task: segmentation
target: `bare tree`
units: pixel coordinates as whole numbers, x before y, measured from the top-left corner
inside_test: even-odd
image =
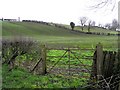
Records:
[[[118,21],[115,19],[113,19],[112,24],[112,29],[115,30],[116,30],[116,29],[118,26]]]
[[[102,24],[98,24],[98,27],[102,27]]]
[[[94,26],[95,26],[96,22],[95,24],[95,21],[92,21],[91,25]]]
[[[85,24],[88,19],[87,17],[81,17],[80,20],[81,28],[83,32],[83,29],[85,25]]]
[[[89,20],[88,23],[88,32],[90,32],[91,27],[95,26],[95,21]]]
[[[112,28],[111,27],[111,25],[112,24],[109,23],[105,24],[105,28],[108,29]]]
[[[88,32],[90,32],[90,29],[92,21],[90,19],[88,22]]]

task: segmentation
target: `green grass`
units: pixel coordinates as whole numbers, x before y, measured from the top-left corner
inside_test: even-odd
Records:
[[[87,84],[86,83],[86,79],[84,78],[80,79],[82,78],[79,78],[69,79],[61,75],[57,75],[51,74],[43,76],[41,75],[34,75],[30,73],[29,74],[26,70],[18,68],[15,69],[10,72],[9,70],[8,72],[8,67],[7,65],[3,65],[3,74],[2,72],[3,78],[3,83],[2,88],[64,88],[73,87],[77,87],[83,85]]]
[[[55,27],[53,26],[49,26],[41,24],[36,23],[14,22],[2,22],[2,37],[5,38],[23,37],[30,37],[36,40],[40,41],[40,43],[44,44],[48,47],[70,47],[77,46],[81,48],[95,48],[96,46],[99,42],[103,44],[104,49],[111,50],[117,50],[118,41],[118,37],[117,36],[113,36],[95,35],[91,35],[87,34],[79,33],[72,31]],[[30,73],[27,72],[27,71],[20,68],[16,68],[10,72],[8,72],[8,66],[4,65],[3,66],[2,70],[3,82],[3,88],[60,88],[73,87],[77,87],[81,86],[86,85],[87,81],[85,78],[73,78],[70,80],[64,76],[60,74],[59,75],[49,74],[44,76],[40,75],[34,75]],[[75,52],[77,53],[75,55],[79,56],[80,60],[83,64],[92,66],[92,61],[85,59],[87,56],[93,56],[93,51],[79,51],[81,52]],[[67,68],[68,68],[68,55],[65,55],[67,56],[61,59],[61,60],[56,67]],[[56,50],[58,51],[53,50],[48,52],[48,55],[60,56],[61,55],[65,52],[63,51]],[[58,59],[54,58],[47,58],[47,62],[48,66],[49,67],[55,63]],[[72,54],[71,57],[71,64],[77,65],[81,64],[77,59],[76,60]],[[90,30],[95,32],[98,31],[103,32],[103,30],[97,28]],[[89,76],[88,73],[79,73],[80,76],[85,75],[85,74]],[[104,32],[108,33],[110,31],[106,30]],[[117,33],[115,32],[110,32],[113,33]],[[23,58],[25,59],[24,55]],[[77,29],[80,30],[80,28]],[[86,31],[87,33],[87,28]]]
[[[82,76],[88,76],[89,78],[90,74],[89,73],[77,72],[74,75],[70,76],[63,75],[67,73],[63,71],[61,75],[61,73],[56,73],[58,74],[53,73],[49,74],[49,73],[43,76],[44,75],[34,75],[31,73],[30,73],[24,69],[21,69],[24,67],[15,67],[12,71],[8,71],[8,65],[6,65],[4,64],[2,69],[3,83],[2,88],[65,88],[76,87],[76,88],[87,84],[88,78],[82,78]],[[76,68],[83,69],[84,67],[79,65],[81,65],[81,61],[84,65],[92,65],[92,60],[82,59],[88,56],[92,56],[93,55],[93,51],[74,51],[74,52],[77,57],[81,57],[80,61],[75,58],[74,55],[71,54],[71,56],[70,60],[71,68]],[[54,68],[60,68],[64,70],[66,69],[67,71],[69,63],[68,60],[68,53],[67,53],[64,58],[63,57],[60,61]],[[49,52],[48,50],[47,56],[62,56],[62,54],[66,51],[56,50],[50,50]],[[52,58],[48,57],[47,60],[47,68],[48,72],[49,70],[54,63],[58,61],[59,58]],[[87,67],[87,68],[91,69],[88,67]],[[59,72],[58,70],[57,72]],[[71,71],[70,73],[72,73]]]
[[[3,32],[2,31],[3,36],[21,35],[25,36],[23,35],[28,36],[45,36],[43,35],[50,36],[76,36],[76,33],[78,35],[76,32],[75,34],[71,32],[64,29],[57,28],[53,26],[49,26],[41,24],[33,23],[18,22],[13,23],[15,22],[3,22],[2,26]]]
[[[110,33],[111,34],[118,34],[118,32],[117,31],[109,30],[101,28],[96,27],[92,27],[90,30],[90,32],[101,33],[102,35],[102,33],[106,34]],[[76,30],[82,31],[81,27],[80,26],[76,26],[75,29]],[[88,32],[88,28],[86,27],[85,26],[83,32]]]
[[[79,46],[84,48],[88,47],[86,48],[95,48],[96,44],[99,44],[97,43],[101,42],[105,48],[109,48],[113,49],[117,48],[117,38],[119,37],[115,36],[107,36],[95,35],[91,35],[80,33],[79,33],[72,31],[64,29],[58,28],[53,26],[49,26],[36,23],[14,22],[3,22],[2,25],[2,34],[3,38],[7,38],[21,36],[30,37],[39,41],[46,44],[47,45],[53,47],[62,46],[66,47],[71,46]],[[109,30],[104,30],[98,29],[98,31],[105,31],[109,32]],[[95,30],[93,29],[92,29],[93,31]]]
[[[101,33],[102,35],[102,33],[106,34],[110,33],[111,34],[118,34],[118,32],[113,30],[109,30],[101,28],[95,27],[91,27],[90,30],[90,32],[97,33]],[[82,31],[82,30],[80,26],[75,26],[74,30]],[[71,26],[70,25],[66,25],[62,24],[62,26],[66,26],[64,27],[71,29]],[[85,26],[83,32],[88,32],[88,27]]]

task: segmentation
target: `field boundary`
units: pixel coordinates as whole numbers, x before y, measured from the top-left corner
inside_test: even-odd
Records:
[[[78,69],[78,72],[84,72],[84,73],[86,72],[90,74],[90,76],[88,77],[84,77],[84,76],[82,77],[90,79],[90,82],[95,83],[93,84],[98,85],[94,87],[99,88],[103,88],[103,84],[105,84],[104,88],[115,89],[113,88],[118,88],[120,82],[119,73],[120,72],[115,72],[115,71],[115,70],[119,70],[119,61],[117,58],[119,54],[117,52],[111,51],[103,51],[103,46],[99,43],[98,45],[97,43],[96,49],[83,49],[76,47],[78,48],[73,47],[63,48],[46,48],[44,44],[42,47],[42,51],[43,51],[41,58],[42,58],[42,71],[43,69],[42,73],[43,75],[47,74],[47,69],[46,63],[47,57],[47,50],[62,50],[66,51],[61,55],[63,56],[58,56],[59,59],[58,59],[56,63],[54,63],[52,67],[48,70],[50,70],[48,73],[49,73],[64,56],[67,52],[68,56],[68,76],[71,75],[70,68],[70,61],[71,55],[69,54],[73,54],[73,55],[81,64],[86,70],[86,71],[83,70],[79,71]],[[93,57],[93,61],[92,70],[89,70],[87,67],[87,65],[84,65],[79,58],[71,51],[74,50],[72,51],[77,50],[90,50],[95,51]],[[118,67],[116,67],[116,69],[114,69],[115,67],[113,66],[118,65]],[[111,77],[111,78],[109,81],[108,78],[109,78]],[[114,61],[118,61],[117,63]],[[112,73],[113,71],[114,71],[114,73]],[[98,82],[103,82],[101,83]],[[52,57],[54,57],[53,55]],[[58,68],[57,70],[59,70]],[[117,74],[117,78],[116,76]],[[116,78],[113,78],[114,77]]]

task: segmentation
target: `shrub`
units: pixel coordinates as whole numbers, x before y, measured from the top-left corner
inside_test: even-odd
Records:
[[[111,33],[106,34],[109,36],[110,34]]]
[[[2,42],[2,58],[3,64],[6,63],[10,65],[10,69],[12,69],[14,66],[15,61],[17,57],[24,56],[28,57],[30,58],[28,59],[33,58],[34,55],[35,57],[34,56],[34,60],[36,56],[37,59],[39,55],[37,54],[40,54],[40,50],[38,46],[40,46],[37,44],[39,43],[29,38],[17,38],[13,39],[9,40],[11,39],[3,39]]]
[[[86,34],[92,34],[92,32],[86,32]]]

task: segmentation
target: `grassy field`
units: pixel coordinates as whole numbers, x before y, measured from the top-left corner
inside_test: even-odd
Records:
[[[118,32],[117,31],[109,30],[101,28],[95,27],[93,27],[90,29],[90,32],[99,33],[103,34],[102,33],[106,34],[110,33],[111,34],[118,34]],[[80,26],[76,26],[75,29],[76,30],[82,31]],[[86,26],[83,31],[84,32],[88,32],[88,28]]]
[[[97,28],[99,27],[91,27],[90,30],[90,32],[97,33],[101,33],[102,35],[102,33],[106,34],[110,33],[111,34],[118,34],[118,32],[113,30],[109,30],[104,28],[99,28],[101,27]],[[80,26],[75,26],[75,28],[73,29],[80,31],[84,32],[88,32],[88,27],[85,26],[83,31],[82,30]],[[71,28],[70,25],[63,25],[66,27],[70,29]]]
[[[13,70],[12,72],[6,73],[7,69],[8,71],[8,67],[9,66],[5,65],[3,67],[3,86],[1,87],[6,88],[22,88],[22,90],[25,88],[29,89],[36,88],[52,88],[50,89],[55,88],[66,88],[71,87],[75,88],[81,85],[85,85],[86,83],[85,81],[87,80],[84,78],[77,78],[71,79],[71,80],[61,75],[59,75],[49,74],[44,76],[42,75],[34,75],[29,73],[23,69],[18,68]]]
[[[96,35],[89,34],[79,33],[73,31],[55,27],[54,26],[50,26],[37,23],[23,22],[2,22],[2,38],[13,39],[11,38],[20,37],[28,37],[37,40],[41,43],[46,45],[48,47],[72,47],[74,46],[84,48],[95,48],[96,46],[99,42],[103,44],[104,49],[111,50],[117,50],[118,41],[118,37],[116,36]],[[76,78],[68,77],[64,76],[66,75],[56,74],[58,75],[52,74],[48,74],[44,76],[40,75],[34,75],[23,69],[19,67],[14,68],[12,71],[8,71],[8,65],[3,65],[2,71],[3,79],[3,88],[59,88],[78,87],[86,85],[88,79],[84,78],[79,78],[82,76],[85,74],[85,75],[90,76],[90,75],[91,74],[78,72],[78,76],[81,76],[79,77],[74,77]],[[95,51],[81,51],[79,52],[75,52],[75,54],[79,57],[83,64],[91,66],[92,64],[92,60],[90,60],[84,59],[89,56],[92,57],[94,52]],[[60,68],[59,67],[63,69],[68,68],[68,55],[65,56],[65,57],[60,60],[62,61],[58,63],[60,64],[57,64],[56,68]],[[65,51],[53,50],[52,51],[48,51],[47,55],[50,56],[59,56],[63,54],[64,52]],[[56,61],[57,63],[58,58],[53,58],[47,57],[47,64],[48,70]],[[71,60],[70,64],[73,64],[72,69],[75,68],[77,68],[76,65],[80,65],[81,64],[77,59],[76,60],[72,54],[71,56]],[[91,31],[96,32],[100,32],[100,33],[104,32],[108,33],[111,32],[111,31],[98,28],[94,29],[91,29]],[[26,58],[24,54],[23,58],[25,59],[25,60],[30,58]],[[80,30],[82,30],[78,27],[74,28]],[[18,60],[22,60],[21,58],[17,58]],[[112,31],[112,33],[118,33],[116,32]],[[87,28],[86,31],[87,33]]]
[[[90,35],[82,33],[78,33],[73,31],[60,28],[55,27],[53,26],[49,26],[41,24],[36,23],[20,22],[3,22],[2,25],[2,34],[3,38],[8,38],[17,36],[24,37],[22,36],[29,37],[30,37],[34,39],[38,40],[43,43],[45,43],[45,44],[50,46],[50,45],[54,47],[55,46],[78,46],[83,47],[94,48],[98,42],[102,43],[105,48],[109,48],[113,49],[117,48],[117,41],[118,37],[116,36],[112,36],[96,35]],[[97,32],[97,31],[101,32],[105,31],[103,32],[111,32],[108,30],[93,30]],[[114,32],[112,33],[116,33],[118,32]]]
[[[76,73],[72,74],[74,72],[70,72],[71,75],[69,76],[68,72],[68,68],[69,66],[67,54],[66,54],[64,58],[63,57],[57,65],[56,65],[52,71],[45,75],[35,75],[28,72],[30,71],[23,69],[25,68],[16,66],[12,71],[8,71],[9,69],[8,65],[4,64],[2,69],[3,81],[3,88],[68,88],[70,87],[75,88],[80,87],[87,84],[87,80],[88,82],[89,78],[82,77],[85,76],[90,77],[90,75],[89,73],[85,73],[79,72],[76,70]],[[71,55],[71,60],[70,65],[71,63],[71,69],[81,69],[81,70],[85,68],[83,66],[79,66],[81,63]],[[47,71],[49,71],[49,70],[53,65],[55,63],[58,61],[58,58],[55,58],[47,57]],[[58,50],[52,50],[46,54],[48,54],[48,56],[59,56],[63,54],[64,53],[63,49],[62,51]],[[93,52],[83,51],[85,52],[76,52],[77,56],[81,54],[81,58],[89,56],[92,56]],[[92,65],[92,60],[79,59],[86,65]],[[61,74],[59,70],[56,71],[56,69],[60,69],[61,71],[62,69]],[[20,60],[21,61],[19,58],[18,61]],[[89,68],[88,66],[87,68]]]

